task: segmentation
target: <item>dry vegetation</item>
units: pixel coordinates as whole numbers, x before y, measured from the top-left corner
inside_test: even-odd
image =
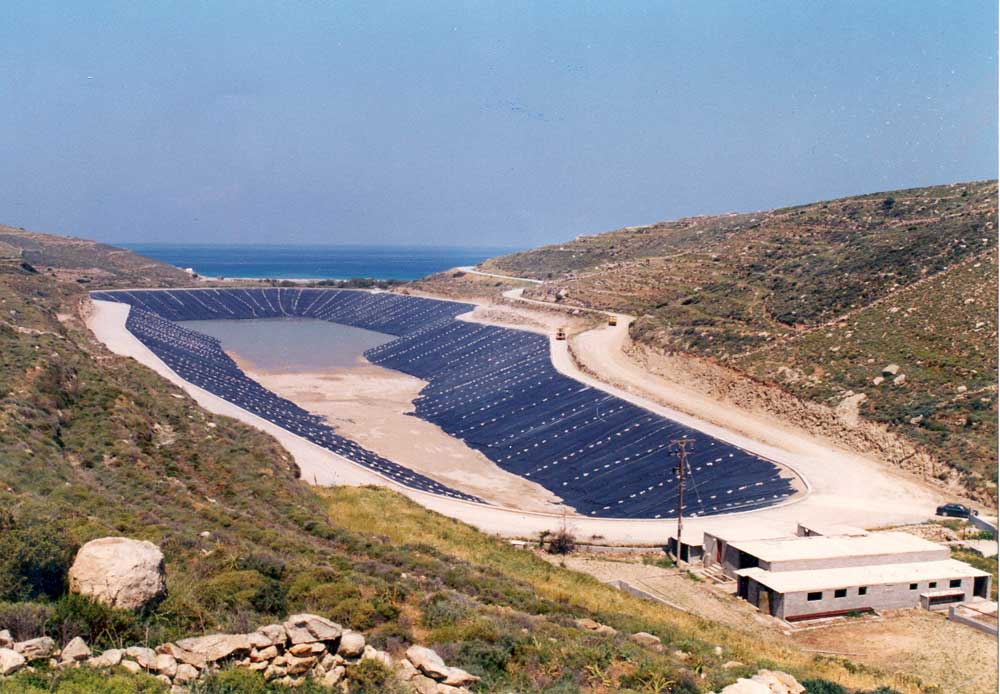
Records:
[[[100,246],[10,233],[2,240],[10,246],[0,269],[0,623],[20,640],[47,633],[65,641],[78,634],[100,649],[126,643],[156,643],[209,631],[243,631],[295,611],[316,612],[364,633],[375,646],[398,652],[414,641],[436,646],[453,663],[483,677],[478,691],[709,691],[760,665],[788,670],[800,677],[823,677],[866,690],[887,683],[904,693],[920,691],[919,680],[815,658],[783,644],[761,644],[734,631],[625,596],[583,575],[555,567],[459,523],[427,511],[386,490],[341,489],[322,496],[299,480],[294,463],[271,437],[231,419],[208,414],[182,392],[134,361],[109,354],[88,332],[78,316],[88,287],[162,283],[176,276],[169,267]],[[77,547],[91,538],[122,534],[156,542],[165,551],[169,597],[142,615],[112,610],[66,593],[66,570]],[[164,686],[146,677],[119,673],[109,677],[86,669],[64,672],[42,669],[0,682],[0,692],[161,692]],[[597,634],[576,628],[573,620],[585,617],[608,623],[625,632],[650,631],[670,645],[663,653],[643,648],[621,635]],[[223,674],[199,692],[286,691],[279,685],[265,685],[258,675]],[[355,692],[394,691],[390,682],[367,681],[350,684]],[[734,653],[747,665],[740,671],[721,667]]]

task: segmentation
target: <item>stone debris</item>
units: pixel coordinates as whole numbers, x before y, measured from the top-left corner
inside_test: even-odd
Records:
[[[882,375],[887,378],[896,376],[900,370],[900,365],[893,363],[886,365],[882,370]]]
[[[55,641],[46,637],[15,643],[6,632],[0,632],[0,637],[15,648],[0,647],[0,676],[11,675],[27,667],[31,661],[48,658],[51,667],[62,669],[84,666],[103,669],[119,667],[133,673],[145,672],[168,685],[172,694],[186,694],[189,686],[205,673],[227,666],[243,667],[261,672],[265,679],[294,687],[303,684],[309,678],[331,688],[344,689],[346,673],[354,664],[373,659],[391,671],[414,692],[429,692],[433,694],[467,694],[467,687],[480,679],[460,668],[448,666],[433,649],[413,645],[400,659],[367,643],[362,633],[342,629],[340,625],[317,615],[299,614],[288,618],[285,623],[268,625],[248,634],[210,634],[163,644],[154,649],[142,646],[106,650],[95,655],[81,637],[73,638],[57,653]]]

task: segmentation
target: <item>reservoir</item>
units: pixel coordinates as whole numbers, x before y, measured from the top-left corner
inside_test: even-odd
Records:
[[[324,371],[356,367],[364,364],[363,353],[368,349],[395,340],[395,336],[317,319],[291,318],[272,318],[266,319],[216,320],[180,321],[178,325],[219,339],[224,350],[252,364],[256,370],[281,373]]]

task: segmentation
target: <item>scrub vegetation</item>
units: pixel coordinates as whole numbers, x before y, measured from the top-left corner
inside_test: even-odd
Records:
[[[207,413],[181,391],[134,361],[109,354],[89,333],[79,316],[87,302],[77,269],[83,265],[108,288],[155,282],[171,271],[124,253],[89,255],[77,248],[69,277],[45,248],[32,250],[52,271],[29,264],[11,246],[0,266],[0,624],[20,640],[47,633],[62,642],[78,634],[97,647],[160,642],[211,631],[242,632],[299,610],[320,614],[365,633],[372,645],[396,652],[412,643],[432,645],[450,662],[484,678],[477,690],[695,692],[715,690],[761,666],[785,670],[798,677],[837,681],[853,690],[889,685],[902,692],[922,691],[913,676],[888,674],[802,652],[781,637],[740,632],[634,598],[422,508],[381,488],[316,491],[298,479],[296,464],[272,438],[237,421]],[[167,559],[167,598],[140,615],[112,610],[66,593],[66,570],[80,544],[105,535],[124,535],[157,543]],[[58,672],[43,667],[0,682],[0,692],[160,692],[164,686],[146,677],[81,670]],[[282,691],[249,673],[227,671],[199,685],[199,692]],[[357,692],[393,691],[394,683],[374,666],[351,675],[350,688]],[[627,637],[645,630],[663,639],[663,650],[644,649]],[[601,634],[576,627],[581,617],[617,628],[619,634]],[[743,667],[724,669],[728,660],[739,660]]]
[[[997,372],[997,182],[986,181],[872,194],[764,212],[690,218],[615,231],[485,261],[481,269],[546,280],[543,285],[527,288],[525,296],[569,305],[611,309],[639,316],[630,328],[634,340],[665,352],[685,354],[732,368],[760,382],[778,386],[803,399],[832,406],[861,393],[860,416],[888,426],[963,475],[967,488],[987,500],[996,500]],[[899,373],[875,383],[889,364],[898,364]]]

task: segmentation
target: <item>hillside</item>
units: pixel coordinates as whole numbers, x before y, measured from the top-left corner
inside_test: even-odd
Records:
[[[86,296],[77,271],[84,266],[98,284],[150,284],[170,274],[131,254],[37,235],[15,235],[6,243],[31,244],[31,269],[12,262],[0,266],[0,298],[4,311],[0,342],[0,625],[20,640],[47,632],[64,641],[79,633],[97,647],[139,642],[154,643],[213,630],[243,631],[297,610],[318,613],[365,633],[372,644],[396,652],[415,642],[435,647],[453,663],[483,677],[478,691],[661,691],[708,692],[764,666],[783,668],[801,678],[823,677],[868,690],[885,683],[905,692],[919,691],[916,677],[884,674],[800,651],[779,636],[763,643],[756,635],[713,624],[639,600],[420,508],[391,492],[367,489],[315,491],[299,480],[295,464],[271,437],[230,419],[205,413],[186,395],[134,361],[111,355],[92,338],[80,319]],[[106,535],[125,535],[157,542],[166,556],[169,596],[154,609],[136,616],[65,596],[67,565],[80,543]],[[0,691],[161,691],[159,682],[122,675],[100,683],[90,676],[43,671],[0,686]],[[669,648],[651,651],[619,635],[599,634],[576,627],[579,618],[590,618],[624,632],[647,631],[661,637]],[[392,538],[371,532],[372,523],[356,521],[371,512],[406,516],[408,533]],[[397,691],[389,680],[350,683],[352,692]],[[722,667],[729,659],[745,663],[736,669]]]
[[[858,407],[862,418],[883,424],[960,474],[968,489],[989,501],[996,497],[997,372],[997,182],[987,181],[872,194],[764,212],[699,217],[619,230],[485,261],[481,270],[546,280],[526,290],[523,296],[568,305],[610,309],[637,315],[630,332],[636,343],[667,355],[685,355],[730,369],[803,399],[832,407]],[[882,369],[896,363],[900,372],[885,378]]]

